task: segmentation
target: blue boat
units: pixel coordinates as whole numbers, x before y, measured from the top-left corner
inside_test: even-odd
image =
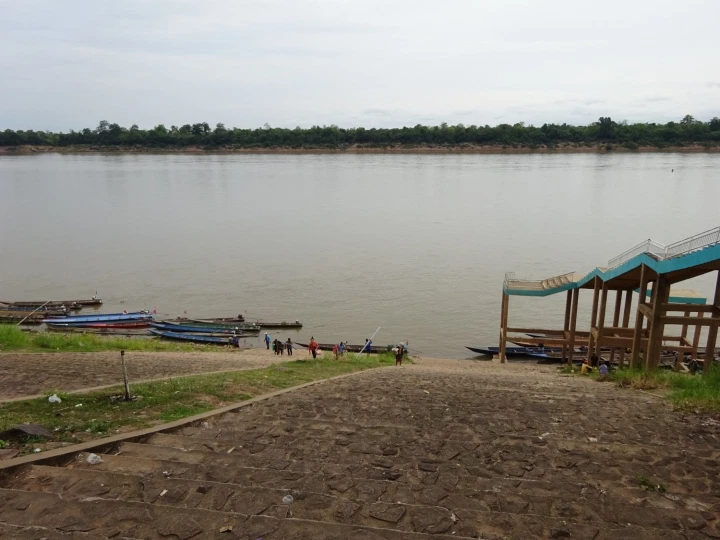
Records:
[[[181,333],[151,329],[151,333],[160,337],[168,339],[201,343],[221,345],[229,345],[230,343],[231,336],[226,337],[218,337],[185,333]]]
[[[535,347],[506,347],[506,357],[525,357],[542,354],[543,355],[547,353],[547,348]],[[465,347],[478,355],[487,355],[491,356],[499,354],[500,348],[498,347],[489,347],[483,348]]]
[[[179,333],[189,333],[212,334],[223,334],[232,335],[235,331],[231,329],[218,327],[200,326],[185,325],[165,322],[150,322],[151,326],[164,331]]]
[[[144,312],[138,312],[134,313],[123,313],[107,314],[76,316],[53,317],[42,320],[44,323],[61,324],[90,323],[95,322],[124,321],[145,320],[152,320],[153,316],[151,314]]]

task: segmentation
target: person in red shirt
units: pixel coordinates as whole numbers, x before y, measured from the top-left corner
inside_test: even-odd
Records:
[[[313,359],[316,359],[317,355],[317,351],[319,347],[319,345],[314,339],[314,337],[311,337],[310,343],[308,345],[309,352],[312,354]]]
[[[335,344],[333,348],[333,352],[334,354],[335,360],[338,360],[339,350],[339,345],[337,344]]]

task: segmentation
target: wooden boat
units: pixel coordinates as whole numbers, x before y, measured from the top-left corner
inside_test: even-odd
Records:
[[[102,322],[56,323],[54,322],[46,323],[48,327],[61,328],[66,328],[70,327],[77,328],[94,328],[117,329],[140,328],[146,328],[150,326],[150,319],[139,319],[141,320],[119,321]]]
[[[539,347],[506,347],[506,355],[508,358],[513,357],[528,357],[533,354],[546,354],[547,348],[544,349]],[[500,347],[492,346],[483,348],[465,347],[475,353],[481,355],[486,355],[491,356],[499,354],[500,351]]]
[[[144,320],[149,321],[153,319],[153,316],[147,312],[141,311],[142,312],[87,315],[57,317],[52,317],[46,318],[42,321],[46,323],[61,324],[65,323],[70,324],[100,322],[123,321],[133,321]]]
[[[161,321],[159,322],[151,322],[150,325],[155,328],[160,330],[181,333],[210,334],[219,334],[232,335],[235,333],[235,329],[221,328],[217,327],[186,325],[165,321]],[[242,335],[247,335],[247,332],[241,330]]]
[[[367,349],[362,352],[364,353],[379,354],[379,353],[390,352],[392,346],[371,346],[369,352]],[[358,353],[363,347],[363,345],[346,345],[345,352],[354,353]],[[336,344],[324,344],[319,344],[319,349],[323,351],[332,351],[335,345]],[[293,344],[298,346],[298,347],[307,349],[308,345],[302,343],[296,342]]]
[[[4,311],[8,311],[21,312],[27,314],[35,312],[45,315],[60,316],[68,315],[69,311],[66,307],[54,307],[48,308],[47,306],[41,308],[25,306],[17,306],[0,304],[0,309]]]
[[[43,320],[46,316],[45,314],[41,313],[29,314],[26,312],[17,311],[1,310],[0,313],[0,323],[7,323],[18,324],[22,322],[22,324],[42,324]]]
[[[237,325],[253,326],[259,329],[300,329],[303,325],[299,321],[291,322],[270,322],[258,321],[248,322],[243,320],[228,318],[220,318],[218,319],[189,319],[190,322],[201,324]]]
[[[174,321],[161,321],[170,324],[177,324],[189,326],[218,328],[231,330],[235,330],[235,329],[247,332],[259,332],[261,328],[253,323],[242,322],[230,323],[216,322],[211,320],[191,319],[179,319]]]
[[[109,328],[64,326],[48,325],[48,330],[52,332],[90,334],[121,336],[151,336],[150,331],[146,328],[135,328],[131,327],[127,328]]]
[[[8,305],[38,307],[45,305],[48,307],[57,307],[64,306],[69,309],[81,309],[85,306],[100,306],[104,302],[98,298],[93,298],[91,299],[83,299],[54,301],[18,301],[14,302],[2,301],[1,303]]]
[[[155,329],[151,329],[150,332],[155,335],[167,339],[198,343],[211,344],[226,346],[230,345],[232,336],[224,337],[219,337],[204,335],[200,335],[188,333],[181,333],[168,331],[164,331]]]

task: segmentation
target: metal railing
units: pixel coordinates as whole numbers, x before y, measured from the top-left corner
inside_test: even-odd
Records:
[[[716,228],[697,234],[686,239],[667,246],[666,251],[665,258],[670,258],[697,250],[720,242],[720,227],[716,227]]]
[[[540,285],[545,282],[552,283],[556,281],[560,282],[561,285],[567,283],[572,282],[572,278],[574,277],[574,272],[570,272],[539,280],[519,279],[518,280],[514,272],[506,272],[504,282],[505,288],[508,288],[508,285],[513,282],[520,283],[535,283]]]
[[[686,254],[715,244],[720,243],[720,227],[715,228],[666,246],[650,239],[649,239],[618,256],[612,259],[608,263],[608,269],[614,268],[643,253],[649,253],[661,260],[668,259]]]

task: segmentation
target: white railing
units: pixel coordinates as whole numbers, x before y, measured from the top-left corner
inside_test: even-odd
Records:
[[[608,268],[613,268],[643,253],[651,253],[662,258],[666,249],[665,246],[650,239],[649,239],[630,249],[618,256],[612,259],[608,263]]]
[[[667,246],[665,258],[669,258],[697,250],[720,242],[720,227],[715,228],[698,234],[676,243]]]
[[[563,274],[540,280],[521,279],[517,279],[514,272],[506,272],[505,275],[505,281],[504,279],[505,288],[508,288],[508,285],[513,282],[526,283],[534,283],[541,284],[545,282],[553,282],[558,281],[563,284],[571,282],[574,276],[574,272],[571,272]]]
[[[611,269],[616,267],[643,253],[649,253],[661,260],[668,259],[686,254],[720,242],[720,227],[703,232],[680,241],[666,246],[650,239],[634,247],[620,255],[612,259],[608,263],[608,268]]]

